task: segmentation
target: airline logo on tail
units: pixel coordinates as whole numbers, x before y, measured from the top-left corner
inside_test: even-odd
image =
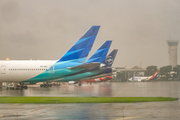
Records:
[[[113,56],[108,56],[105,61],[105,63],[109,64],[107,65],[112,65],[112,64],[114,60],[112,57]]]
[[[114,49],[106,58],[104,62],[102,62],[106,65],[103,67],[111,67],[113,63],[116,56],[118,50],[116,49]]]
[[[159,70],[158,72],[158,70],[152,75],[154,76],[152,76],[147,80],[151,80],[159,78],[158,77]]]

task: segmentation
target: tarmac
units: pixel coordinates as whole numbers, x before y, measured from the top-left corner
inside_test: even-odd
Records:
[[[66,104],[56,104],[58,103],[52,104],[0,104],[0,119],[5,120],[9,119],[20,120],[31,119],[29,120],[40,119],[44,119],[48,120],[50,119],[73,120],[108,120],[152,120],[152,119],[159,120],[170,120],[168,119],[176,120],[180,119],[180,100],[168,102],[138,102],[138,99],[136,103],[100,103]],[[82,97],[93,96],[99,96],[104,97],[108,96],[115,97],[173,97],[180,98],[180,81],[159,81],[157,82],[119,82],[107,83],[85,84],[81,86],[73,85],[69,85],[55,86],[47,88],[41,88],[37,85],[32,85],[26,90],[3,90],[5,89],[0,90],[0,96],[52,96],[69,97],[78,96]]]

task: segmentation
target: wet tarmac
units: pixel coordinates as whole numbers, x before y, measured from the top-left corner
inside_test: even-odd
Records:
[[[79,120],[83,119],[88,120],[92,119],[101,120],[124,120],[128,119],[137,120],[153,120],[151,119],[160,120],[170,120],[168,119],[176,120],[180,120],[180,101],[166,102],[155,102],[137,103],[139,102],[133,103],[107,103],[85,104],[0,104],[0,119],[16,119],[20,120],[27,119],[60,119],[64,120],[68,119]],[[74,85],[70,85],[54,86],[50,88],[41,88],[36,85],[31,86],[26,90],[1,90],[0,93],[1,96],[61,96],[65,97],[76,96],[99,96],[124,97],[173,97],[180,98],[180,81],[165,81],[161,82],[133,82],[135,83],[129,82],[125,83],[121,82],[107,83],[85,84],[81,86]]]

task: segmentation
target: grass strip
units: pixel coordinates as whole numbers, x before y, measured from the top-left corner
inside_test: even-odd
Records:
[[[0,103],[34,103],[49,104],[53,104],[70,103],[126,103],[143,102],[151,102],[168,101],[173,101],[178,100],[178,98],[164,97],[0,97]]]

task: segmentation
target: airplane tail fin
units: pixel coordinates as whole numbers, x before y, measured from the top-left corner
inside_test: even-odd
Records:
[[[111,67],[113,63],[117,53],[118,49],[114,49],[106,58],[104,62],[102,62],[106,65],[103,67]]]
[[[103,63],[103,61],[104,61],[109,50],[110,46],[112,42],[113,41],[108,41],[110,40],[106,41],[93,55],[86,61],[86,63],[97,62]]]
[[[92,26],[77,42],[64,54],[62,58],[57,61],[58,62],[66,61],[70,60],[74,60],[80,62],[85,62],[88,55],[93,45],[95,39],[99,30],[100,26]]]
[[[147,80],[151,80],[159,78],[158,77],[159,71],[158,70]]]

